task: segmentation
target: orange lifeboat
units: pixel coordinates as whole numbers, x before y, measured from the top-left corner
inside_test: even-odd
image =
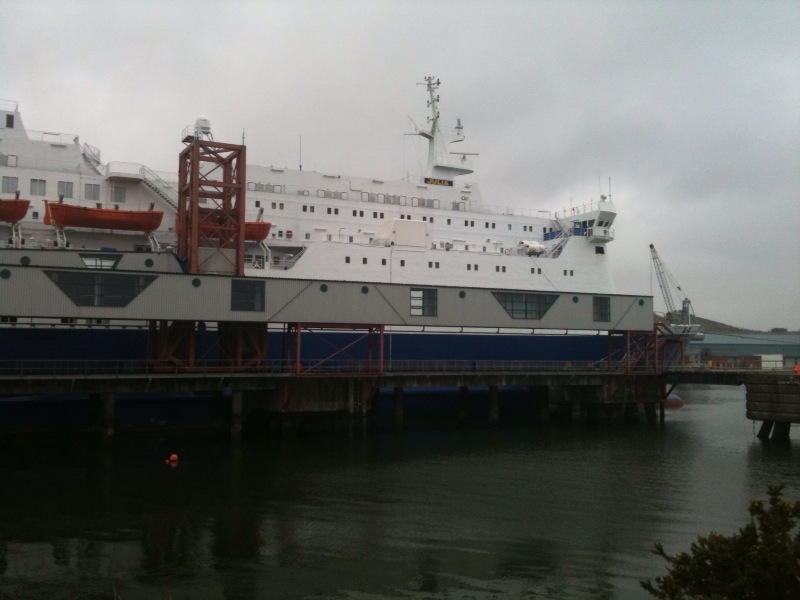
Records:
[[[205,237],[212,238],[223,237],[223,232],[225,228],[223,224],[225,220],[223,215],[223,211],[219,209],[200,209],[200,232]],[[271,227],[271,222],[255,221],[245,222],[244,233],[246,241],[259,242],[264,240],[269,234]]]
[[[245,239],[248,241],[252,241],[259,242],[264,240],[269,234],[271,227],[271,223],[267,222],[245,222]]]
[[[245,241],[259,242],[264,240],[269,234],[271,227],[271,223],[267,222],[245,222]],[[218,228],[212,224],[208,223],[202,223],[200,228],[202,233],[206,237],[219,237]]]
[[[26,199],[0,199],[0,222],[16,223],[23,219],[26,214],[29,207],[30,201]]]
[[[45,202],[45,209],[44,224],[60,227],[73,227],[109,229],[150,233],[160,227],[164,212],[152,210],[147,211],[110,209],[99,207],[88,207],[57,202]]]

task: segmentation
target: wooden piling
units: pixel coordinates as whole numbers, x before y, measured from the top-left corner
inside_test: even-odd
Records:
[[[403,408],[403,387],[394,387],[394,409],[393,418],[395,427],[402,428],[404,419]]]
[[[489,387],[489,424],[493,426],[497,425],[499,420],[498,399],[498,386],[493,385]]]
[[[236,390],[232,392],[231,399],[231,423],[230,430],[231,440],[235,442],[241,441],[242,434],[243,412],[243,392],[240,390]]]
[[[107,442],[114,438],[115,426],[115,393],[98,393],[89,395],[89,427],[96,432],[100,441]]]

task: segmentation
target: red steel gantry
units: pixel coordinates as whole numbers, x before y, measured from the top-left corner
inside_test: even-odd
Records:
[[[244,275],[244,252],[246,169],[246,146],[195,139],[180,154],[179,172],[178,213],[176,227],[178,238],[178,256],[187,262],[187,273],[232,273],[239,276]],[[200,198],[206,199],[208,206],[200,207]]]
[[[195,135],[180,154],[179,164],[178,214],[176,224],[178,239],[177,255],[185,264],[185,271],[190,274],[221,273],[244,277],[245,232],[246,146],[218,142]],[[154,321],[150,323],[149,346],[150,360],[162,366],[185,369],[204,368],[197,361],[206,357],[197,355],[196,334],[203,325],[189,321]],[[217,357],[220,366],[246,369],[258,364],[267,358],[267,323],[240,323],[218,322]]]

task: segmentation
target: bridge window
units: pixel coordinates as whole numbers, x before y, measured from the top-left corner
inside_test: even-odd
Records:
[[[231,282],[231,311],[250,311],[263,312],[265,309],[265,283],[263,280],[243,279],[233,279]]]
[[[559,296],[555,294],[521,293],[499,292],[492,292],[497,300],[511,317],[515,319],[525,319],[538,320],[542,318],[558,298]]]
[[[611,318],[610,311],[610,297],[601,297],[595,296],[593,299],[593,320],[596,322],[610,322]]]
[[[412,288],[410,292],[410,314],[413,316],[437,316],[437,300],[438,290],[434,289]]]

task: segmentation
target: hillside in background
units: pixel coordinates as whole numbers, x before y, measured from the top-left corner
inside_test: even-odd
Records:
[[[700,317],[693,317],[693,322],[699,323],[705,333],[715,334],[738,333],[749,333],[756,332],[756,330],[741,328]],[[654,317],[657,322],[666,323],[666,319],[664,315],[655,315]]]

